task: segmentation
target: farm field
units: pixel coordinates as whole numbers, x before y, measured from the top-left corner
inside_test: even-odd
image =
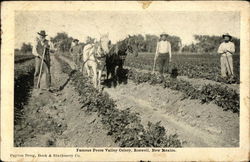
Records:
[[[140,119],[136,113],[132,113],[128,110],[123,110],[121,111],[115,108],[115,105],[113,100],[109,98],[107,94],[102,94],[95,90],[82,75],[81,73],[77,72],[72,73],[72,70],[69,63],[68,65],[62,58],[56,58],[52,57],[53,65],[51,70],[53,81],[54,93],[47,92],[43,92],[39,95],[37,95],[36,91],[30,91],[30,97],[27,103],[23,107],[23,111],[22,120],[15,124],[15,146],[21,146],[23,147],[36,145],[37,146],[45,146],[78,147],[82,146],[109,147],[115,146],[128,147],[141,147],[145,146],[164,147],[180,147],[182,143],[175,134],[171,135],[166,134],[165,128],[156,123],[149,122],[147,126],[143,127],[140,123]]]
[[[15,119],[15,123],[19,121],[20,118],[22,118],[23,112],[23,105],[25,105],[26,104],[28,99],[30,96],[30,91],[33,86],[34,65],[34,60],[30,59],[30,57],[24,56],[26,57],[20,56],[22,57],[16,57],[20,60],[18,61],[26,59],[24,60],[26,61],[20,61],[22,62],[15,63],[14,72],[14,91],[15,89],[14,98],[14,105]]]
[[[33,60],[27,60],[20,63],[16,63],[15,67],[29,68],[25,71],[30,71],[28,79],[30,83],[26,93],[22,96],[27,96],[21,107],[15,104],[15,117],[18,116],[18,122],[15,123],[15,146],[30,146],[89,147],[158,147],[239,147],[239,94],[235,89],[228,86],[224,83],[212,84],[216,81],[204,81],[208,84],[195,84],[191,81],[184,80],[181,77],[176,80],[172,80],[166,75],[163,81],[160,79],[158,74],[153,74],[143,67],[129,67],[124,75],[128,79],[126,83],[119,84],[116,88],[109,88],[104,85],[104,91],[100,92],[94,89],[88,78],[77,71],[72,71],[73,63],[70,56],[65,57],[60,53],[52,57],[52,65],[51,69],[53,93],[45,91],[38,95],[36,91],[32,90]],[[15,79],[25,75],[16,68]],[[133,58],[128,57],[128,61]],[[18,85],[16,81],[14,86]],[[18,89],[14,88],[16,93]]]
[[[172,58],[172,62],[171,66],[177,68],[180,76],[186,76],[189,78],[199,78],[225,83],[235,83],[239,84],[240,79],[239,75],[240,71],[239,70],[240,64],[239,55],[234,55],[233,58],[234,70],[235,78],[230,80],[226,80],[220,77],[220,58],[218,55],[198,54],[173,54]],[[152,71],[153,70],[154,54],[152,53],[140,53],[138,57],[129,56],[126,58],[125,65],[126,66],[135,68],[140,69]]]
[[[106,137],[107,131],[102,128],[101,122],[96,113],[89,114],[81,110],[81,105],[78,101],[80,97],[75,91],[75,90],[69,83],[69,76],[63,73],[59,62],[52,56],[52,60],[53,64],[51,68],[52,80],[52,85],[55,90],[54,94],[43,90],[39,95],[37,91],[30,89],[27,94],[27,101],[21,106],[22,113],[19,120],[15,123],[14,132],[14,145],[17,147],[37,146],[42,147],[61,146],[65,147],[90,146],[94,147],[103,146],[117,146],[108,135]],[[18,106],[14,108],[19,110],[21,108]],[[19,92],[23,97],[26,95]],[[15,116],[19,115],[15,111]],[[15,89],[15,93],[17,93],[17,89]]]
[[[34,59],[34,56],[30,54],[29,55],[27,54],[20,55],[22,54],[18,55],[15,55],[14,60],[15,63],[20,63],[24,62],[28,60]]]
[[[168,88],[163,88],[161,84],[157,84],[157,79],[154,84],[149,84],[149,82],[141,82],[134,78],[130,77],[132,69],[130,69],[128,75],[129,80],[127,84],[123,84],[119,85],[115,88],[105,88],[105,90],[116,102],[118,106],[117,108],[123,110],[129,107],[132,112],[139,113],[143,125],[146,126],[148,121],[153,121],[155,122],[160,121],[167,131],[171,134],[177,134],[181,140],[185,141],[183,144],[184,147],[199,146],[203,147],[208,146],[217,146],[222,145],[227,146],[234,145],[238,145],[238,139],[239,123],[238,114],[234,112],[238,112],[237,108],[237,100],[234,95],[239,96],[234,90],[233,94],[229,94],[234,99],[223,99],[224,96],[219,96],[222,94],[215,94],[218,98],[217,102],[223,103],[228,103],[228,107],[232,107],[231,111],[224,111],[222,105],[216,105],[216,101],[212,101],[204,104],[197,99],[186,97],[183,98],[183,93],[178,89],[172,90]],[[68,58],[63,57],[69,64],[73,64]],[[146,75],[140,72],[134,75],[142,75],[141,79]],[[192,135],[193,131],[197,133],[197,136]],[[236,107],[235,111],[232,108]],[[233,125],[233,128],[228,125]],[[233,123],[228,124],[229,121]],[[227,91],[227,86],[226,89],[222,89]],[[152,76],[148,77],[152,79]],[[216,90],[219,87],[215,87]],[[209,86],[206,91],[210,88]],[[227,100],[226,102],[222,101]],[[209,100],[208,98],[204,97]]]

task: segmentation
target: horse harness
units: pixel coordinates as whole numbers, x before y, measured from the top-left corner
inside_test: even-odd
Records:
[[[95,45],[94,43],[94,48],[93,52],[94,54],[94,58],[99,60],[105,58],[106,56],[104,53],[104,51],[100,44],[101,43],[96,43]],[[101,55],[97,55],[98,51],[98,47],[100,49],[99,53],[100,52],[99,54]]]

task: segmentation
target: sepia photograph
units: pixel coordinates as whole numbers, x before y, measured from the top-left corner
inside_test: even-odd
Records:
[[[240,134],[242,110],[240,97],[242,97],[240,87],[242,80],[244,66],[241,61],[246,49],[242,49],[242,15],[240,10],[225,11],[195,10],[150,10],[150,3],[134,2],[143,10],[125,9],[127,10],[97,9],[89,10],[47,9],[21,10],[17,9],[13,11],[13,62],[13,97],[12,106],[13,137],[11,142],[14,149],[27,148],[75,148],[76,152],[107,152],[134,153],[173,152],[181,148],[232,148],[239,149],[241,140]],[[10,158],[48,158],[48,154],[42,155],[29,152],[30,154],[12,154]],[[58,154],[51,155],[55,158],[68,158],[72,155]],[[7,62],[1,58],[1,65]],[[111,8],[117,5],[112,3]]]

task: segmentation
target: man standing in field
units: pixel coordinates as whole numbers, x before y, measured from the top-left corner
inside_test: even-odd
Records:
[[[235,50],[235,46],[233,42],[231,42],[232,36],[227,33],[225,34],[222,35],[222,36],[224,40],[225,41],[221,43],[218,49],[218,52],[221,56],[221,76],[224,77],[232,77],[233,75],[233,62],[232,55],[234,54]]]
[[[51,83],[50,66],[50,49],[49,42],[46,38],[46,32],[43,30],[37,33],[40,36],[38,36],[33,44],[33,47],[32,52],[35,57],[35,64],[34,83],[34,87],[36,88],[40,88],[40,84],[42,81],[42,75],[45,75],[45,88],[42,89],[49,90],[50,90]]]
[[[73,43],[73,45],[70,49],[70,54],[72,55],[75,66],[75,70],[79,70],[80,62],[80,56],[82,52],[82,47],[78,44],[79,40],[78,39],[74,39],[72,43]]]
[[[157,44],[156,51],[154,59],[154,61],[155,63],[157,59],[158,61],[159,67],[159,71],[162,77],[163,77],[164,68],[167,67],[167,70],[169,70],[169,62],[171,62],[172,53],[171,52],[171,45],[169,41],[167,41],[167,39],[168,35],[166,33],[162,33],[160,36],[160,40]]]

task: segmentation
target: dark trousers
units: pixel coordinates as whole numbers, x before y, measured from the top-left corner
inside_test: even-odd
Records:
[[[159,70],[160,74],[163,74],[165,67],[167,70],[165,71],[168,71],[169,61],[169,53],[161,54],[161,52],[158,56],[158,62]]]
[[[47,89],[48,88],[51,86],[51,82],[50,67],[48,60],[45,60],[46,62],[47,63],[43,62],[42,72],[41,70],[41,77],[44,73],[45,74],[45,78],[46,82],[45,84]],[[37,57],[35,59],[35,66],[34,81],[34,85],[36,88],[37,84],[40,71],[41,63],[42,59],[41,59]],[[40,83],[38,86],[40,87]],[[40,82],[41,84],[41,79]]]

